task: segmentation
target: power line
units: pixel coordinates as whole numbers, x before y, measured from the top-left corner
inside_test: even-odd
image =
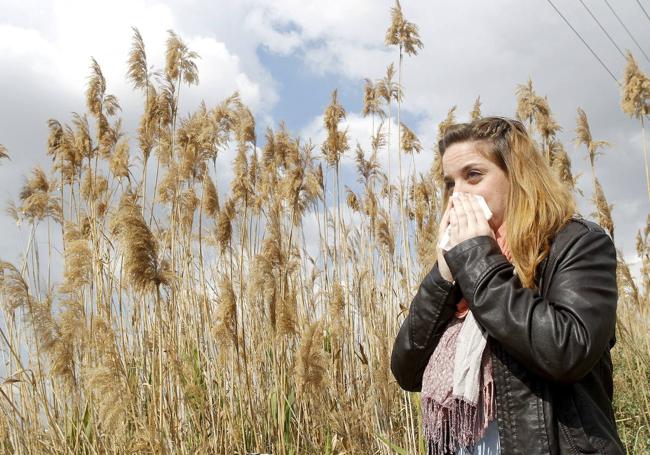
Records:
[[[547,1],[566,23],[578,37],[582,42],[589,50],[592,54],[598,61],[601,65],[609,74],[616,83],[619,85],[621,84],[619,82],[613,73],[599,57],[596,53],[582,37],[579,32],[575,29],[565,17],[557,8],[552,2],[551,0],[547,0]]]
[[[636,45],[644,56],[650,63],[650,59],[629,30],[625,25],[618,15],[611,6],[608,0],[604,0],[607,5],[619,22]]]
[[[579,0],[580,2],[587,11],[598,25],[608,38],[612,44],[613,44],[624,59],[626,58],[624,53],[623,52],[603,26],[600,22],[591,11],[587,5],[582,1],[584,0]]]
[[[642,5],[639,0],[636,0],[637,3],[645,15],[648,20],[650,21],[650,16],[643,6]]]

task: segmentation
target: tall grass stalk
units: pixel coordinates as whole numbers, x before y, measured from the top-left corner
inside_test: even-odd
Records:
[[[391,345],[413,294],[410,283],[417,282],[431,269],[441,202],[438,160],[426,175],[400,169],[400,219],[391,210],[391,179],[378,163],[378,156],[389,150],[391,100],[398,100],[399,155],[416,153],[423,147],[401,118],[401,64],[395,84],[392,70],[372,87],[368,111],[382,120],[372,128],[371,150],[355,147],[357,185],[347,180],[341,156],[349,151],[348,131],[341,127],[346,112],[334,93],[324,116],[328,137],[315,156],[315,146],[295,136],[283,125],[267,131],[264,144],[258,150],[254,118],[236,93],[213,107],[202,104],[186,117],[177,115],[181,83],[197,83],[196,57],[178,36],[170,32],[165,75],[157,79],[140,54],[129,74],[136,90],[145,90],[145,106],[137,143],[141,166],[132,166],[120,127],[117,99],[109,95],[99,65],[93,61],[87,94],[88,114],[73,114],[69,124],[49,120],[48,150],[54,162],[50,172],[34,169],[8,211],[28,229],[23,261],[16,266],[0,261],[1,355],[6,365],[0,385],[0,453],[51,453],[422,453],[425,446],[418,395],[400,391],[389,370]],[[648,293],[650,270],[650,225],[637,237],[637,251],[642,260],[641,282],[634,279],[628,265],[619,257],[619,340],[614,350],[616,419],[629,453],[643,453],[650,448],[650,397],[644,385],[650,380]],[[572,185],[570,162],[557,138],[547,101],[535,98],[528,124],[542,136],[546,155],[568,185]],[[225,173],[216,164],[217,155],[235,150],[230,190],[220,193],[215,184]],[[597,181],[593,164],[598,216],[611,221],[610,207]],[[148,194],[145,177],[148,153],[155,153],[159,175]],[[454,107],[438,127],[440,132],[456,120]],[[389,126],[384,124],[379,98],[387,105]],[[410,231],[415,252],[410,269]],[[141,39],[135,39],[136,49],[145,49]],[[37,229],[58,224],[62,229]],[[62,260],[63,271],[52,268]],[[39,253],[46,242],[48,255]]]

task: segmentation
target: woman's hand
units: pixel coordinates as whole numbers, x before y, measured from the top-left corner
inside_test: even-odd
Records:
[[[444,258],[443,252],[439,245],[437,248],[437,252],[438,266],[441,276],[448,281],[452,282],[454,280],[450,270]],[[452,210],[452,198],[450,198],[446,209],[443,215],[439,226],[438,239],[438,243],[443,236],[446,229],[449,224],[449,220],[450,214]]]
[[[452,208],[450,214],[451,233],[450,234],[450,249],[463,241],[474,237],[486,235],[495,238],[495,235],[486,218],[483,211],[473,195],[465,193],[457,193],[454,197],[450,198],[452,201]]]

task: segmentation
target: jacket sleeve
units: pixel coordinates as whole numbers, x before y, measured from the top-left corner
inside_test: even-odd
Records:
[[[598,362],[614,335],[618,293],[616,283],[616,254],[614,244],[604,231],[589,230],[572,238],[549,266],[553,267],[546,294],[542,297],[538,291],[523,287],[518,277],[513,274],[514,268],[502,254],[495,240],[488,236],[479,236],[460,243],[446,253],[445,258],[476,319],[501,346],[506,351],[531,371],[544,379],[566,383],[576,382],[586,375]]]
[[[420,391],[422,386],[422,377],[430,356],[436,347],[445,328],[455,311],[455,306],[461,297],[459,286],[449,282],[441,276],[436,262],[436,264],[423,280],[411,304],[408,314],[400,328],[394,343],[391,358],[391,370],[399,385],[405,390],[415,392]]]

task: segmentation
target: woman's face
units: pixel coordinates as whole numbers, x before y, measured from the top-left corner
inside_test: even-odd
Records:
[[[489,221],[490,226],[496,232],[505,219],[505,213],[510,185],[506,173],[495,163],[481,154],[479,150],[480,146],[488,146],[480,142],[460,142],[449,146],[445,151],[442,158],[442,165],[445,185],[450,193],[459,192],[482,195],[494,215]]]

